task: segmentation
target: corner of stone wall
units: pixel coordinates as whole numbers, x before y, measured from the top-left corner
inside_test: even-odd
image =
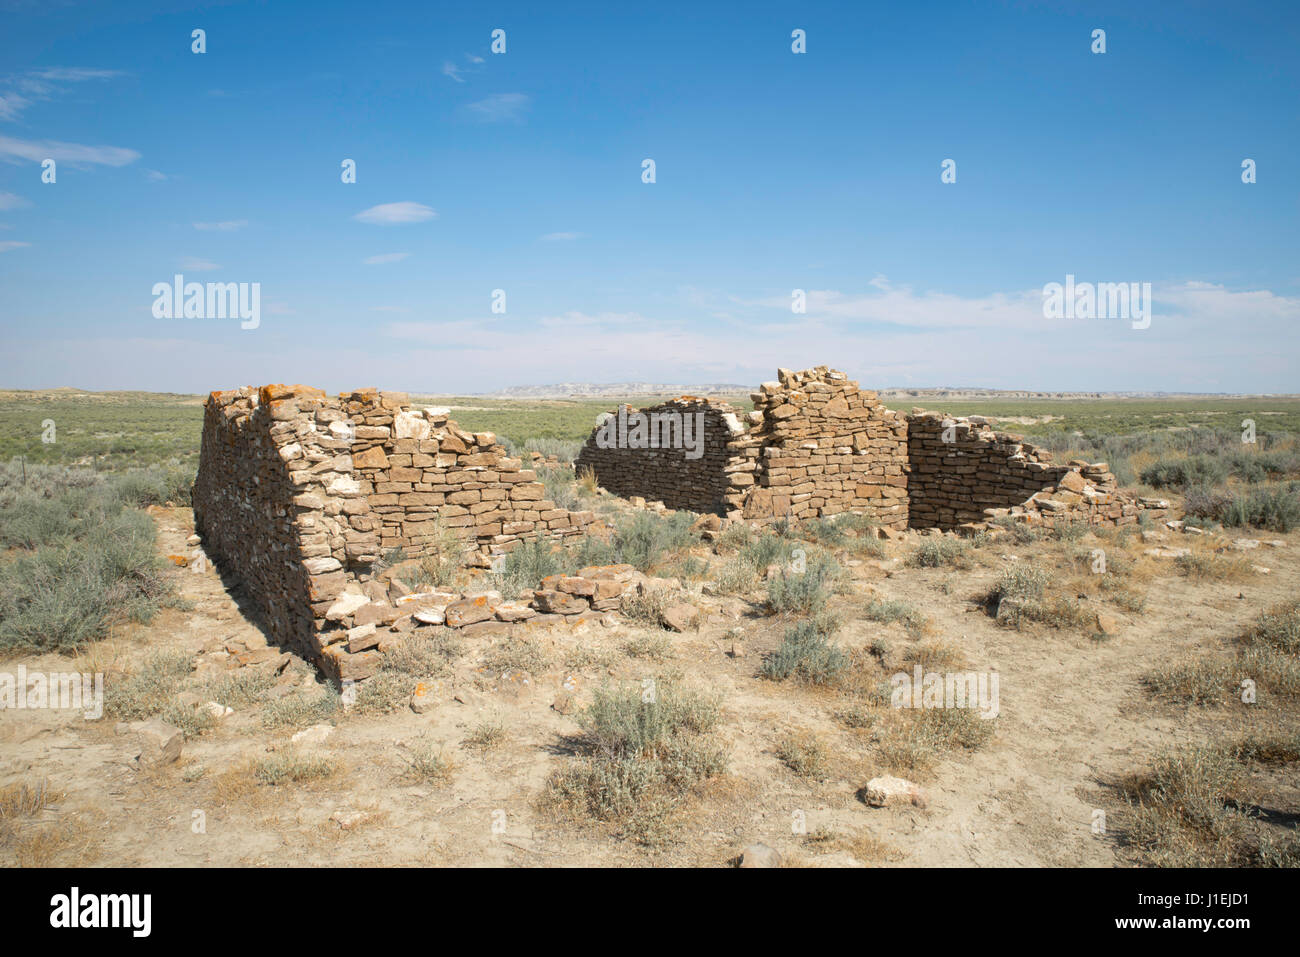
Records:
[[[271,637],[313,659],[336,680],[372,674],[378,652],[347,638],[357,627],[397,621],[402,612],[391,603],[387,587],[371,579],[374,564],[390,549],[400,548],[417,558],[432,544],[431,522],[442,521],[464,540],[471,564],[487,567],[490,558],[540,534],[561,539],[581,534],[596,521],[594,513],[556,509],[533,472],[508,457],[492,433],[466,433],[441,409],[411,410],[408,395],[363,388],[334,397],[307,386],[272,385],[209,394],[194,498],[196,525],[221,573],[244,582]]]

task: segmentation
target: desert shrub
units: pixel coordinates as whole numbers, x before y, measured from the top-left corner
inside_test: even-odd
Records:
[[[263,706],[261,716],[262,726],[268,730],[295,730],[324,722],[334,716],[341,707],[341,695],[332,685],[326,684],[318,693],[311,695],[297,694],[268,702]],[[368,682],[362,682],[360,686],[363,690]]]
[[[925,708],[917,712],[919,724],[924,732],[935,744],[937,750],[942,751],[957,749],[976,750],[983,746],[995,733],[997,720],[993,718],[983,718],[975,707],[954,708]]]
[[[928,623],[926,616],[914,605],[908,602],[899,600],[881,600],[872,598],[863,608],[863,615],[868,620],[882,623],[901,622],[910,635],[918,635],[924,632]]]
[[[1141,471],[1140,478],[1142,482],[1155,488],[1199,486],[1214,486],[1222,483],[1228,477],[1228,467],[1220,458],[1203,455],[1194,455],[1182,458],[1167,458],[1159,460]]]
[[[661,577],[673,579],[677,579],[681,582],[701,579],[706,576],[709,570],[708,562],[693,555],[683,555],[663,566],[659,573]]]
[[[327,778],[336,772],[338,766],[327,757],[306,753],[302,753],[289,749],[259,760],[254,764],[253,773],[258,783],[270,786],[277,786],[287,783],[300,783]]]
[[[1229,658],[1205,657],[1189,661],[1173,662],[1159,666],[1143,675],[1140,680],[1144,687],[1159,697],[1174,703],[1188,705],[1204,705],[1220,703],[1233,694],[1241,677],[1240,669]]]
[[[541,673],[549,666],[549,659],[545,651],[535,643],[521,638],[512,637],[493,647],[484,658],[484,666],[491,671],[499,674],[509,671],[522,671],[534,675]]]
[[[505,743],[508,736],[506,725],[500,718],[494,716],[479,721],[469,732],[462,743],[463,747],[467,749],[482,752],[493,750]]]
[[[911,664],[920,664],[925,671],[934,671],[958,667],[965,662],[964,654],[954,645],[941,639],[926,639],[907,646],[903,652],[903,660]]]
[[[195,689],[202,699],[215,702],[237,709],[243,708],[262,701],[270,690],[275,687],[279,676],[273,671],[265,669],[241,668],[210,679],[204,682]]]
[[[1236,655],[1213,654],[1190,660],[1164,664],[1143,675],[1141,683],[1153,693],[1177,704],[1204,706],[1239,700],[1242,680],[1251,678],[1263,689],[1282,696],[1300,696],[1300,601],[1292,600],[1269,609],[1257,617],[1237,639]]]
[[[912,556],[910,562],[914,567],[953,567],[964,568],[970,565],[970,545],[959,539],[943,536],[929,538],[923,542]]]
[[[880,758],[886,767],[903,772],[929,768],[943,753],[956,749],[978,750],[995,734],[997,719],[981,717],[975,708],[919,708],[890,711],[890,719],[878,733],[877,744]]]
[[[1280,484],[1256,487],[1240,493],[1232,494],[1200,486],[1188,489],[1184,496],[1184,514],[1203,523],[1216,523],[1229,527],[1254,527],[1280,532],[1287,532],[1300,525],[1300,483],[1289,482],[1284,485]]]
[[[826,748],[816,736],[808,733],[786,735],[776,743],[775,752],[777,758],[799,777],[815,780],[823,780],[827,777],[829,762]]]
[[[1184,495],[1184,508],[1185,516],[1218,522],[1218,517],[1232,501],[1232,496],[1224,492],[1206,486],[1195,486],[1186,488]]]
[[[519,543],[506,556],[499,571],[494,572],[491,577],[495,588],[508,598],[515,598],[527,591],[535,590],[544,578],[564,571],[565,557],[547,537],[540,536]]]
[[[633,636],[624,643],[623,648],[626,654],[630,657],[660,661],[673,657],[672,642],[667,636],[660,633],[644,632]]]
[[[30,550],[74,537],[89,523],[98,523],[117,511],[116,504],[102,494],[83,490],[66,491],[58,497],[53,498],[31,491],[21,490],[6,499],[0,507],[0,545]]]
[[[553,775],[548,783],[547,800],[558,809],[584,817],[622,825],[622,837],[655,846],[671,840],[671,818],[697,784],[726,771],[726,751],[710,743],[709,736],[720,717],[717,698],[681,689],[669,681],[659,681],[650,695],[641,685],[598,688],[591,705],[577,717],[582,733],[576,742],[580,759]]]
[[[450,585],[458,575],[462,567],[466,543],[454,529],[446,525],[440,517],[435,517],[427,526],[431,540],[422,546],[426,553],[420,559],[418,565],[403,571],[403,583],[416,590],[432,585],[438,587]]]
[[[1174,559],[1174,567],[1182,574],[1194,580],[1209,581],[1217,580],[1221,581],[1239,578],[1247,574],[1247,563],[1239,558],[1214,553],[1194,551],[1188,554],[1180,555]]]
[[[818,555],[808,559],[806,570],[802,572],[783,570],[780,576],[768,581],[767,609],[776,614],[814,615],[825,608],[836,586],[843,578],[843,570],[833,558],[825,555]]]
[[[664,613],[670,602],[670,594],[662,589],[630,589],[625,591],[620,600],[620,611],[623,616],[638,624],[655,628],[664,627]]]
[[[1288,655],[1300,655],[1300,601],[1293,600],[1269,609],[1258,617],[1243,635],[1243,642],[1248,645],[1263,645]]]
[[[1300,747],[1293,736],[1282,741],[1252,737],[1221,745],[1188,747],[1157,757],[1148,771],[1130,774],[1118,783],[1117,789],[1128,805],[1128,823],[1123,839],[1149,863],[1159,866],[1300,866],[1300,841],[1293,832],[1249,810],[1259,799],[1252,793],[1251,772],[1258,765],[1295,763]]]
[[[408,754],[404,755],[407,765],[403,776],[425,785],[436,785],[444,783],[451,776],[452,764],[444,755],[441,745],[424,737],[417,739],[407,750]]]
[[[533,437],[525,440],[523,447],[525,452],[537,452],[546,457],[555,456],[560,463],[570,463],[576,458],[583,444],[578,440],[543,437]]]
[[[566,570],[572,572],[585,567],[613,564],[619,561],[618,555],[613,543],[605,538],[589,534],[585,534],[577,539],[577,541],[566,548],[567,560]]]
[[[1025,563],[1017,563],[1002,571],[990,592],[988,598],[990,604],[996,609],[998,603],[1005,598],[1012,598],[1024,600],[1041,600],[1051,579],[1049,572],[1041,567]]]
[[[538,479],[543,483],[545,498],[554,502],[557,509],[576,510],[581,503],[582,491],[577,482],[576,473],[572,465],[541,466],[537,470]]]
[[[374,562],[373,569],[374,573],[379,573],[405,562],[409,557],[403,547],[399,546],[383,551],[378,560]]]
[[[738,558],[761,574],[770,564],[787,562],[793,549],[791,542],[776,535],[767,533],[760,533],[741,548]]]
[[[641,685],[631,684],[597,689],[590,706],[579,715],[578,722],[591,749],[607,757],[616,758],[660,755],[673,737],[683,733],[701,734],[712,730],[719,719],[719,703],[716,698],[699,692],[680,690],[673,682],[659,681],[651,694]]]
[[[1289,483],[1286,487],[1272,486],[1257,488],[1235,496],[1224,506],[1216,517],[1225,527],[1243,527],[1250,526],[1285,533],[1300,525],[1300,497],[1297,493],[1297,483]]]
[[[1252,484],[1285,477],[1294,474],[1300,467],[1300,461],[1295,454],[1277,451],[1269,452],[1262,451],[1254,452],[1236,451],[1229,456],[1230,469],[1233,476]]]
[[[847,546],[855,555],[868,556],[874,558],[885,558],[888,552],[885,540],[877,538],[869,534],[862,534],[852,540]]]
[[[151,505],[160,505],[170,501],[177,505],[188,506],[191,502],[191,490],[195,474],[193,470],[170,468],[151,468],[143,470],[132,470],[116,476],[111,480],[111,487],[115,496],[126,505],[139,508]]]
[[[104,636],[114,620],[148,621],[173,592],[154,550],[155,528],[148,514],[124,509],[95,525],[78,529],[77,535],[0,565],[0,649],[15,650],[68,651]]]
[[[614,546],[618,561],[630,564],[642,571],[647,571],[661,559],[665,553],[688,547],[699,540],[690,527],[694,518],[689,512],[679,511],[663,514],[641,510],[615,528]]]
[[[1089,527],[1086,522],[1082,521],[1069,520],[1056,522],[1051,533],[1054,540],[1070,543],[1079,541],[1087,532]]]
[[[722,565],[714,580],[717,591],[721,595],[743,594],[753,590],[758,586],[758,576],[753,566],[738,558],[733,558]]]
[[[832,548],[842,545],[848,540],[846,529],[840,522],[837,515],[830,517],[818,517],[805,520],[796,528],[796,535],[808,541]]]
[[[781,647],[765,658],[761,668],[761,675],[772,680],[792,679],[813,684],[827,684],[843,671],[848,662],[844,653],[830,642],[830,633],[823,624],[813,621],[803,621],[785,630]]]
[[[1010,533],[1016,544],[1030,544],[1041,540],[1044,536],[1044,531],[1039,526],[1031,525],[1024,521],[1019,521],[1009,516],[1002,516],[995,520],[994,524]]]
[[[1084,625],[1089,619],[1087,612],[1073,599],[1047,593],[1052,578],[1046,570],[1028,563],[1020,563],[1004,569],[985,599],[987,606],[992,609],[999,624],[1020,627],[1025,621],[1035,621],[1057,628]]]
[[[133,672],[109,675],[105,685],[104,704],[106,713],[121,720],[142,720],[161,713],[175,698],[184,680],[191,672],[190,657],[181,651],[158,651],[148,655]]]
[[[718,537],[716,541],[716,548],[719,553],[728,553],[738,551],[753,541],[757,535],[751,526],[742,522],[735,522],[727,526]]]

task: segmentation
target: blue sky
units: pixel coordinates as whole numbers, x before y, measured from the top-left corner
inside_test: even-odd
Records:
[[[975,385],[1001,388],[1299,392],[1300,334],[1300,6],[1293,3],[574,4],[0,2],[0,386],[201,391],[272,380],[452,393],[557,381],[761,382],[778,366],[834,365],[871,386]],[[1085,282],[1151,282],[1156,300],[1149,329],[1115,319],[1045,319],[1042,288],[1070,274]],[[151,288],[180,272],[191,282],[260,282],[262,319],[255,330],[228,319],[155,319]],[[41,183],[41,158],[56,158],[57,182]],[[791,312],[792,289],[807,291],[807,313]],[[356,160],[357,183],[340,182],[342,160]],[[1241,182],[1242,159],[1257,162],[1257,183]],[[206,30],[207,53],[191,53],[193,29]],[[793,29],[806,30],[807,53],[791,52]],[[491,312],[493,289],[506,291],[506,314]],[[495,28],[506,30],[506,53],[489,50]],[[642,159],[656,161],[656,183],[642,183]],[[956,183],[940,182],[943,160],[956,161]],[[1106,30],[1106,53],[1090,52],[1096,28]]]

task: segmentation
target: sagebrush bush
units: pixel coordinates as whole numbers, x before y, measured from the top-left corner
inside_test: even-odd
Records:
[[[830,630],[820,621],[804,621],[787,629],[780,647],[765,658],[760,671],[764,677],[775,680],[793,679],[812,684],[826,684],[839,675],[849,663],[844,653],[830,642]]]
[[[528,591],[535,590],[544,578],[564,572],[566,558],[563,553],[549,538],[540,535],[535,538],[518,543],[507,555],[500,570],[491,575],[493,586],[508,598],[516,598]]]
[[[738,558],[754,569],[757,573],[762,574],[770,564],[788,562],[794,545],[790,541],[769,533],[759,533],[740,548]]]
[[[881,623],[901,622],[910,634],[918,635],[924,632],[928,623],[926,616],[914,605],[908,602],[899,600],[881,600],[873,598],[863,607],[863,615],[868,620]]]
[[[805,572],[798,572],[786,569],[779,576],[768,581],[767,608],[775,614],[813,615],[823,610],[829,601],[837,584],[843,579],[843,570],[833,558],[825,555],[819,555],[808,558]]]
[[[1292,600],[1269,609],[1257,618],[1243,636],[1243,641],[1249,645],[1263,645],[1288,655],[1300,655],[1300,600]]]
[[[418,564],[402,571],[402,579],[406,585],[417,590],[429,586],[441,587],[452,584],[462,569],[466,542],[452,527],[446,525],[440,517],[436,517],[426,524],[431,539],[422,546],[425,551]]]
[[[1269,486],[1253,489],[1243,494],[1236,495],[1222,508],[1216,518],[1226,527],[1244,527],[1248,526],[1285,533],[1300,525],[1300,490],[1294,482],[1284,486]]]
[[[614,537],[614,547],[618,561],[630,564],[642,571],[647,571],[667,553],[691,546],[699,540],[690,527],[695,518],[690,512],[680,511],[663,514],[643,510],[635,513],[630,520],[625,520],[616,527]]]
[[[660,679],[653,686],[633,685],[598,688],[591,705],[580,714],[579,760],[555,773],[548,783],[547,798],[555,807],[597,820],[623,823],[623,836],[643,844],[662,844],[671,838],[670,817],[697,784],[726,771],[727,751],[708,740],[720,716],[716,697],[678,688],[674,683]]]
[[[105,636],[112,622],[119,620],[147,622],[173,591],[155,551],[155,527],[149,516],[141,512],[122,510],[92,527],[79,527],[72,536],[0,565],[0,650],[70,651]]]
[[[733,558],[722,565],[714,580],[717,592],[723,595],[744,594],[756,588],[759,580],[756,571],[752,565],[738,558]]]
[[[1215,486],[1226,480],[1229,472],[1228,464],[1219,458],[1205,455],[1194,455],[1183,458],[1159,460],[1141,471],[1140,478],[1142,482],[1155,488],[1199,486]]]
[[[1129,775],[1118,783],[1119,792],[1129,803],[1130,822],[1124,838],[1155,866],[1267,866],[1300,867],[1300,843],[1293,831],[1250,809],[1258,798],[1252,794],[1251,771],[1258,765],[1290,765],[1300,756],[1300,743],[1293,735],[1282,740],[1251,736],[1226,744],[1188,747],[1157,757],[1149,771]]]
[[[970,567],[970,547],[968,543],[959,539],[944,536],[930,538],[923,542],[911,558],[911,564],[917,567]]]

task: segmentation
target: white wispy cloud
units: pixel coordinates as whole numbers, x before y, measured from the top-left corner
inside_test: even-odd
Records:
[[[25,140],[0,136],[0,158],[5,158],[12,162],[22,161],[39,162],[47,158],[74,166],[93,165],[105,165],[115,167],[125,166],[140,158],[140,153],[132,149],[110,146],[97,146],[46,140]]]
[[[524,114],[531,103],[531,97],[521,93],[494,94],[482,100],[468,104],[467,110],[481,122],[521,122]]]
[[[181,260],[180,265],[180,269],[191,271],[214,271],[222,268],[220,265],[207,260],[192,257],[188,257]]]
[[[437,217],[436,211],[430,207],[413,201],[404,201],[378,205],[362,211],[353,217],[359,221],[373,224],[388,225],[422,222]]]
[[[31,100],[16,93],[0,94],[0,119],[7,120],[17,119],[21,112],[31,104]]]
[[[124,75],[122,71],[93,68],[70,67],[72,68],[52,68],[33,72],[31,75],[45,80],[56,81],[79,82],[102,79],[108,79]]]
[[[407,258],[410,254],[406,252],[399,252],[397,253],[382,254],[369,257],[363,260],[363,264],[372,265],[383,264],[402,261]]]
[[[11,251],[11,250],[30,246],[30,243],[18,241],[0,241],[0,253]]]
[[[156,170],[145,170],[146,178],[152,181],[159,182],[168,180],[169,177],[165,174]]]
[[[543,235],[539,239],[549,242],[575,240],[582,237],[583,233],[573,232],[557,232]]]
[[[1153,282],[1154,314],[1150,328],[1137,331],[1125,320],[1050,320],[1043,317],[1041,289],[966,296],[908,290],[877,276],[879,294],[810,291],[808,314],[792,314],[788,298],[723,297],[739,307],[733,321],[708,323],[628,313],[567,312],[535,320],[486,324],[477,318],[443,322],[395,321],[384,326],[385,334],[435,351],[459,353],[459,369],[491,368],[499,381],[534,381],[540,367],[551,381],[717,381],[762,382],[779,366],[802,368],[831,363],[870,387],[967,385],[1010,389],[1077,390],[1294,391],[1294,368],[1300,364],[1300,341],[1292,332],[1300,322],[1300,298],[1261,290],[1234,291],[1214,282]],[[580,359],[569,348],[575,339],[585,343]],[[418,366],[417,352],[404,357]]]
[[[209,222],[197,222],[193,223],[193,227],[197,230],[202,231],[219,231],[226,232],[238,230],[248,225],[248,220],[229,220],[231,221]]]
[[[64,85],[112,78],[123,75],[121,71],[79,67],[57,67],[33,71],[11,78],[6,81],[11,88],[8,92],[0,93],[0,120],[15,120],[25,110],[36,102],[50,99],[64,91]]]
[[[29,206],[32,204],[25,199],[13,193],[5,192],[0,192],[0,210],[14,209]]]
[[[471,66],[463,67],[451,60],[445,60],[442,65],[442,74],[457,83],[466,83],[465,72],[474,73],[482,72],[477,68],[485,62],[484,58],[476,55],[467,53],[464,57],[465,61]]]

